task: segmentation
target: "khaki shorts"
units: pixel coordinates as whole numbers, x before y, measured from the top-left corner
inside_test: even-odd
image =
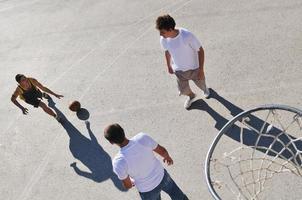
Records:
[[[191,93],[192,93],[192,91],[189,85],[189,80],[191,80],[201,89],[205,92],[206,90],[206,86],[205,79],[201,79],[201,78],[199,75],[199,68],[197,68],[197,69],[185,71],[175,71],[175,74],[177,78],[177,82],[180,95],[187,95]]]

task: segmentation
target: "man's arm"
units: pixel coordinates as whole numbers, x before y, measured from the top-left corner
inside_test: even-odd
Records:
[[[169,51],[166,50],[165,52],[165,56],[168,69],[168,71],[171,75],[172,74],[174,73],[172,68],[171,65],[171,56],[169,52]]]
[[[121,181],[123,182],[122,183],[125,188],[128,189],[132,188],[134,185],[131,180],[129,176],[125,179]]]
[[[19,96],[19,92],[17,88],[11,97],[11,100],[16,106],[22,110],[22,113],[26,115],[28,113],[28,109],[24,107],[17,101],[17,97]]]
[[[194,34],[190,33],[189,34],[188,40],[189,44],[193,50],[197,51],[198,55],[199,67],[199,75],[201,79],[203,79],[205,78],[204,73],[204,61],[205,57],[204,50],[202,47],[202,46],[200,42]]]
[[[39,82],[35,79],[32,79],[32,83],[36,86],[38,87],[43,91],[53,95],[58,98],[64,97],[62,96],[64,95],[60,95],[55,93],[46,87],[44,86]]]
[[[203,79],[205,78],[204,71],[204,56],[205,58],[204,53],[204,51],[202,47],[200,47],[198,52],[199,66],[200,73],[200,77]]]
[[[168,152],[164,147],[158,144],[156,148],[153,151],[157,153],[158,154],[163,157],[163,162],[165,162],[169,165],[172,165],[173,163],[173,161]]]

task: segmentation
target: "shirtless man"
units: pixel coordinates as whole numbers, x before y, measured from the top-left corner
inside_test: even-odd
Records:
[[[56,118],[56,120],[60,121],[61,120],[59,116],[50,108],[44,103],[41,101],[43,97],[44,98],[49,99],[50,97],[47,93],[51,94],[60,99],[64,95],[60,95],[55,93],[37,81],[36,79],[27,77],[25,75],[21,74],[16,74],[15,78],[18,83],[18,85],[16,89],[11,98],[11,101],[18,107],[22,110],[22,113],[26,115],[28,113],[28,109],[27,108],[22,106],[17,100],[18,96],[28,104],[29,104],[37,108],[37,107],[41,107],[46,113]],[[39,90],[42,89],[43,93]]]

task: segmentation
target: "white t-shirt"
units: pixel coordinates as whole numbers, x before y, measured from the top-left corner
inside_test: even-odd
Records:
[[[158,159],[154,155],[153,151],[158,145],[152,138],[144,133],[140,133],[130,139],[128,144],[120,149],[119,153],[116,155],[112,161],[113,166],[113,170],[120,180],[124,180],[129,176],[134,181],[135,185],[139,192],[147,192],[152,190],[159,185],[163,178],[164,174],[164,169],[162,165]]]
[[[172,38],[165,38],[161,36],[160,39],[160,43],[162,47],[165,51],[169,51],[169,52],[171,56],[171,64],[174,71],[186,71],[198,68],[199,66],[198,53],[199,49],[201,46],[201,44],[197,38],[189,31],[183,28],[179,28],[179,33],[176,37]]]

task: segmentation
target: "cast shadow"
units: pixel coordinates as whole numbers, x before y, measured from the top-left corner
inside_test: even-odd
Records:
[[[292,140],[296,138],[287,133],[280,134],[281,130],[273,126],[273,127],[268,134],[264,134],[259,137],[259,136],[256,132],[246,128],[243,129],[243,133],[244,137],[240,139],[240,134],[241,128],[234,124],[230,127],[229,131],[224,134],[236,141],[241,142],[245,145],[250,147],[255,148],[254,146],[257,142],[258,149],[257,147],[256,149],[265,153],[267,148],[272,145],[271,150],[266,153],[271,156],[276,156],[276,154],[280,154],[279,157],[283,159],[289,160],[296,165],[301,166],[302,162],[299,152],[302,150],[302,140],[296,140],[293,142]],[[215,128],[220,131],[223,127],[229,120],[225,118],[213,109],[204,101],[200,99],[193,103],[189,110],[196,109],[200,110],[205,111],[216,121]],[[219,102],[230,111],[230,113],[233,117],[244,111],[244,110],[233,104],[221,96],[215,91],[212,89],[210,89],[210,98],[216,99]],[[260,132],[261,128],[265,123],[264,130],[271,124],[265,122],[261,119],[251,114],[247,116],[249,119],[249,121],[245,123],[247,124],[255,129]],[[277,143],[272,136],[277,136]],[[284,148],[283,149],[284,145],[282,143],[288,147]]]
[[[84,108],[81,108],[76,114],[78,118],[78,119],[83,120],[88,120],[90,115],[88,110]]]
[[[66,117],[55,105],[55,103],[50,99],[48,104],[62,119],[61,124],[66,131],[70,139],[69,148],[73,156],[84,164],[88,168],[90,172],[84,171],[77,167],[75,162],[70,165],[78,175],[92,180],[98,183],[111,179],[116,188],[122,191],[127,191],[122,185],[121,181],[117,177],[114,173],[113,170],[111,157],[108,154],[100,145],[97,140],[90,128],[90,123],[87,121],[85,122],[87,130],[89,134],[90,139],[81,134],[81,133]]]

